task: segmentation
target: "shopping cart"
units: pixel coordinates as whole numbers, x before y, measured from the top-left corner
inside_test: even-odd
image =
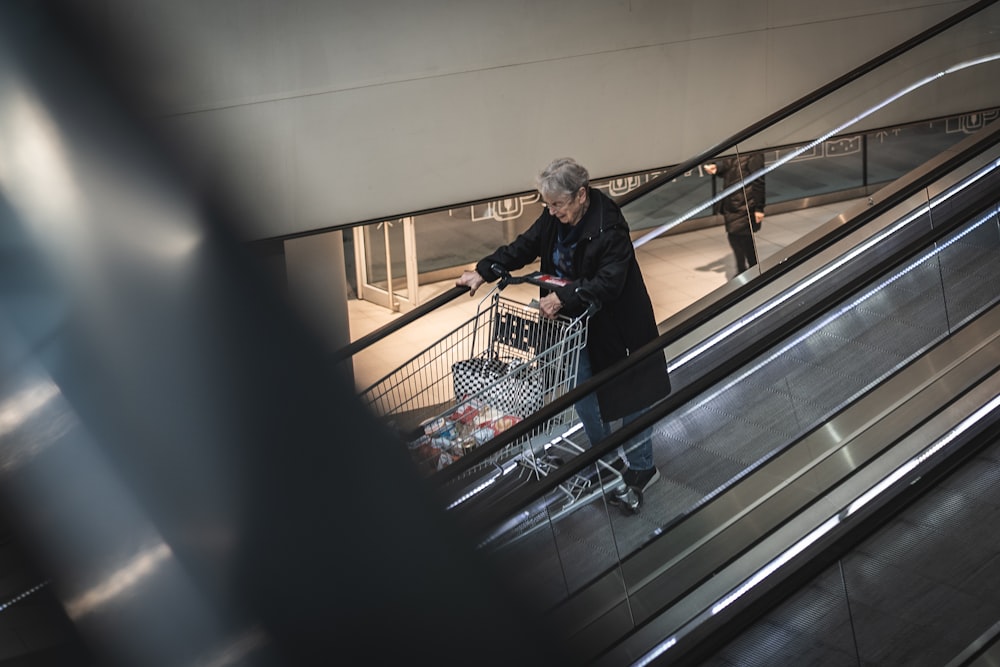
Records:
[[[444,468],[575,387],[578,358],[587,341],[587,323],[597,306],[593,305],[579,317],[542,317],[536,302],[525,304],[501,296],[506,286],[526,282],[543,286],[566,284],[561,279],[539,272],[514,277],[498,265],[494,265],[502,279],[480,302],[475,315],[362,392],[361,399],[388,422],[406,443],[418,470],[427,475]],[[461,479],[469,489],[483,488],[516,471],[539,479],[584,450],[576,438],[583,436],[575,409],[571,406],[553,415],[528,433],[461,474]],[[558,487],[566,510],[600,493],[599,482],[591,476],[577,475]],[[608,491],[608,475],[621,476],[606,463],[603,490]],[[452,507],[466,500],[470,494],[461,491]]]

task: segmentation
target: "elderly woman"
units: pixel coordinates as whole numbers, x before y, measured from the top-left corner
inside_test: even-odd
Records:
[[[500,279],[491,267],[495,264],[514,271],[539,258],[541,271],[570,281],[565,286],[541,290],[540,313],[551,319],[561,313],[574,317],[586,308],[581,292],[596,300],[602,308],[590,319],[587,346],[581,351],[578,372],[579,383],[613,365],[658,335],[652,305],[637,262],[627,224],[618,205],[601,192],[589,186],[589,171],[572,159],[564,158],[551,162],[537,178],[537,187],[546,208],[532,226],[510,243],[478,262],[475,271],[465,271],[455,284],[469,287],[471,295],[484,283]],[[609,434],[608,423],[621,418],[626,424],[671,391],[664,357],[655,354],[650,361],[617,376],[575,405],[591,444],[596,443]],[[654,464],[648,431],[626,450],[627,468],[623,475],[626,486],[644,491],[660,477]],[[622,469],[621,460],[615,457],[616,467]]]

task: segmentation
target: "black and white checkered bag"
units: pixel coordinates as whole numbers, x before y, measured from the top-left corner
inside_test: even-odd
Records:
[[[543,404],[543,390],[539,377],[528,368],[517,369],[517,362],[509,363],[492,357],[478,357],[457,362],[452,367],[453,381],[456,400],[462,402],[474,397],[481,400],[491,407],[503,413],[525,417],[541,408]]]

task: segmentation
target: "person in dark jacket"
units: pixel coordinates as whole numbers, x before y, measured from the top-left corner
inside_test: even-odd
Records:
[[[753,234],[759,231],[764,217],[765,199],[765,179],[763,175],[737,188],[720,201],[719,212],[723,217],[728,240],[735,256],[737,273],[741,273],[756,265],[758,261]],[[756,152],[733,157],[729,157],[704,166],[707,173],[722,177],[724,191],[735,186],[764,168],[764,153]]]
[[[553,318],[561,314],[576,316],[587,309],[585,296],[596,301],[601,308],[590,318],[587,344],[581,352],[577,378],[578,383],[626,358],[631,353],[658,336],[652,305],[631,242],[628,225],[619,206],[603,193],[589,186],[589,172],[570,157],[554,160],[537,178],[537,187],[546,208],[530,227],[513,241],[478,262],[474,271],[465,271],[455,284],[469,287],[472,295],[481,284],[501,278],[492,266],[498,264],[508,271],[517,270],[539,258],[541,271],[569,281],[563,286],[542,290],[538,306],[543,316]],[[621,418],[626,424],[669,393],[670,385],[664,356],[654,354],[649,360],[617,376],[575,406],[592,445],[610,434],[609,423]],[[623,474],[626,485],[644,490],[660,477],[652,458],[651,428],[626,449],[627,470]]]

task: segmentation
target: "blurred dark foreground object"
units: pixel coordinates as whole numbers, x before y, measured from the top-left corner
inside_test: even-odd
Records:
[[[108,59],[66,16],[44,10],[44,2],[0,2],[0,477],[0,497],[22,545],[73,625],[60,652],[61,664],[182,665],[291,665],[344,663],[461,665],[560,664],[542,631],[450,523],[412,470],[403,448],[361,406],[349,381],[335,372],[326,348],[246,258],[231,228],[231,207],[194,188],[164,157],[156,139],[123,102],[122,87],[98,65]]]

